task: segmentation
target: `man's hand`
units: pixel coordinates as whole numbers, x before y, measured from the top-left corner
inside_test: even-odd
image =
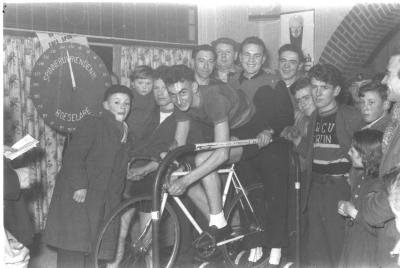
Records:
[[[186,192],[187,188],[189,185],[189,183],[187,183],[188,179],[188,177],[186,176],[182,176],[184,177],[172,179],[174,177],[171,177],[171,180],[170,184],[168,187],[168,192],[172,195],[181,195]]]
[[[274,132],[272,129],[267,129],[265,130],[264,130],[257,135],[257,140],[259,149],[260,148],[262,148],[266,146],[271,142],[272,142],[272,136]]]
[[[3,148],[4,152],[4,153],[8,151],[11,152],[16,152],[17,150],[9,146],[5,145],[4,146],[4,150]]]
[[[301,135],[300,132],[298,128],[294,126],[286,126],[282,132],[281,132],[280,136],[288,140],[293,142],[297,146],[301,139]]]
[[[76,190],[73,195],[73,200],[79,203],[81,203],[85,202],[87,191],[87,189],[78,189],[80,190]]]
[[[148,174],[146,166],[142,166],[144,167],[136,167],[128,169],[127,175],[127,179],[133,181],[138,181],[142,179]]]
[[[355,207],[354,204],[348,201],[344,201],[342,200],[338,202],[338,213],[343,216],[348,217],[355,219],[358,213],[358,211]]]

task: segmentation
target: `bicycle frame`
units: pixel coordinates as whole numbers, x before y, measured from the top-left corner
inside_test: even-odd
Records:
[[[211,150],[219,148],[234,147],[238,147],[257,143],[257,139],[250,139],[248,140],[242,140],[226,142],[220,142],[201,144],[193,144],[181,146],[168,153],[163,160],[158,168],[155,180],[153,191],[152,217],[152,235],[153,239],[152,248],[153,254],[152,258],[153,262],[153,268],[160,268],[159,255],[158,234],[159,232],[160,210],[160,187],[162,179],[165,176],[169,166],[181,155],[185,153],[206,150]]]
[[[241,192],[244,196],[252,213],[254,213],[253,208],[248,198],[244,188],[241,183],[236,173],[234,168],[235,164],[233,164],[228,168],[218,170],[218,174],[228,174],[227,180],[224,187],[222,198],[222,203],[223,207],[225,207],[227,196],[232,184],[236,193]],[[178,196],[173,196],[173,199],[200,235],[204,232]],[[218,246],[240,239],[245,235],[243,235],[218,243],[217,246]],[[170,176],[183,176],[189,173],[189,171],[179,171],[174,173]],[[163,195],[162,199],[161,212],[169,195],[169,194],[165,192]]]

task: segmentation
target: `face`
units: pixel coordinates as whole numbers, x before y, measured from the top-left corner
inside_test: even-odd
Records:
[[[323,112],[328,111],[332,109],[336,106],[336,102],[335,98],[340,92],[340,88],[339,86],[335,87],[332,85],[322,81],[320,81],[314,78],[311,79],[311,84],[312,94],[315,105],[319,112]]]
[[[217,60],[217,64],[219,69],[226,69],[231,67],[234,63],[234,61],[236,57],[236,53],[232,45],[221,43],[220,43],[216,46]]]
[[[165,106],[171,103],[171,99],[169,95],[166,87],[162,79],[156,79],[154,82],[153,88],[153,92],[156,103],[160,106]]]
[[[301,20],[297,19],[293,19],[292,21],[291,19],[289,26],[290,30],[290,34],[294,37],[296,38],[299,37],[302,31],[303,26]]]
[[[123,93],[117,93],[110,95],[107,100],[103,102],[103,107],[107,110],[114,114],[116,120],[121,122],[125,120],[130,110],[130,98],[127,94]]]
[[[300,110],[300,111],[304,112],[307,116],[310,116],[315,109],[315,105],[313,100],[311,90],[311,86],[304,88],[296,91],[295,96],[296,101]]]
[[[279,70],[283,80],[285,81],[289,81],[297,79],[296,78],[297,72],[300,71],[301,67],[302,67],[302,63],[300,63],[299,58],[297,53],[292,51],[283,51],[280,56],[279,59]]]
[[[376,120],[380,117],[386,112],[389,107],[389,102],[382,99],[378,92],[374,91],[369,91],[365,92],[363,97],[360,98],[361,112],[363,119],[366,123],[370,123]]]
[[[352,161],[352,166],[356,168],[363,168],[362,159],[360,154],[352,145],[348,153]]]
[[[213,71],[215,63],[215,59],[213,53],[210,51],[199,51],[196,56],[194,63],[194,68],[196,75],[204,79],[208,79]]]
[[[383,84],[387,85],[388,89],[388,100],[391,101],[399,102],[400,100],[400,79],[399,75],[400,69],[400,55],[396,55],[391,57],[387,68],[387,72],[383,80],[382,81]]]
[[[172,101],[177,108],[182,111],[188,111],[193,104],[193,100],[195,91],[195,84],[187,81],[183,81],[185,82],[178,82],[168,87],[168,91]]]
[[[151,79],[143,78],[139,78],[134,80],[134,88],[137,93],[143,96],[147,95],[148,94],[152,91],[153,84],[153,80]]]
[[[266,58],[265,58],[263,49],[261,46],[254,44],[248,44],[243,47],[241,54],[240,52],[240,61],[246,75],[254,75],[258,73],[261,68],[263,63],[264,63]]]

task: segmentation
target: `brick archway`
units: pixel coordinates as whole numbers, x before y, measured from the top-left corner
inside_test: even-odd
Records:
[[[391,36],[400,26],[400,4],[374,4],[356,4],[346,16],[332,35],[321,55],[318,63],[331,63],[340,69],[347,79],[352,77],[369,62],[371,54],[376,54],[377,50],[380,50],[381,46],[389,40]]]

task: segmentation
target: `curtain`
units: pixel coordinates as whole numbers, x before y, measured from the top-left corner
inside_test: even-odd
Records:
[[[61,166],[63,147],[66,137],[47,126],[37,113],[30,97],[30,83],[31,71],[36,61],[44,51],[37,37],[28,37],[4,35],[3,52],[3,96],[4,140],[4,144],[11,145],[28,133],[39,141],[38,147],[20,158],[13,161],[13,166],[28,166],[30,170],[30,178],[32,186],[28,193],[29,204],[28,204],[37,232],[44,229],[48,210],[55,182],[56,175]],[[136,66],[144,64],[155,68],[161,65],[185,64],[191,67],[191,50],[187,49],[134,46],[125,46],[115,45],[113,51],[113,71],[121,76],[121,83],[130,86],[129,76]]]
[[[150,47],[136,46],[116,46],[114,49],[114,68],[114,72],[120,75],[121,83],[122,84],[129,87],[130,85],[129,75],[133,72],[136,66],[141,65],[148,65],[155,69],[161,65],[167,65],[169,66],[177,64],[185,64],[192,68],[191,49],[173,48]]]
[[[36,231],[43,230],[45,225],[46,217],[54,186],[55,177],[61,165],[61,156],[65,137],[44,124],[44,122],[37,114],[30,96],[30,83],[31,71],[36,61],[43,51],[37,38],[11,36],[5,35],[3,47],[3,95],[4,140],[4,144],[11,145],[27,134],[29,134],[40,141],[36,149],[13,161],[13,165],[17,167],[22,165],[30,167],[30,180],[32,187],[27,193],[29,203],[28,205],[35,224]]]

